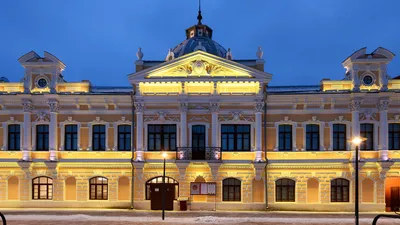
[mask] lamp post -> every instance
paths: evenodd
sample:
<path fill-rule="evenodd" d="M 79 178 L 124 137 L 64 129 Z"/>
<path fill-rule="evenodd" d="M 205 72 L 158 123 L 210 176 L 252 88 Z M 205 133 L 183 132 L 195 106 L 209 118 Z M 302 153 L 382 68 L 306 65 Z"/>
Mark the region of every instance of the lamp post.
<path fill-rule="evenodd" d="M 359 137 L 354 137 L 352 140 L 352 144 L 355 145 L 355 225 L 359 225 L 359 165 L 358 167 L 359 162 L 358 158 L 359 150 L 359 146 L 360 144 L 363 140 Z"/>
<path fill-rule="evenodd" d="M 165 175 L 166 165 L 166 161 L 167 153 L 165 152 L 162 153 L 163 161 L 163 169 L 162 186 L 162 220 L 164 220 L 165 216 Z"/>

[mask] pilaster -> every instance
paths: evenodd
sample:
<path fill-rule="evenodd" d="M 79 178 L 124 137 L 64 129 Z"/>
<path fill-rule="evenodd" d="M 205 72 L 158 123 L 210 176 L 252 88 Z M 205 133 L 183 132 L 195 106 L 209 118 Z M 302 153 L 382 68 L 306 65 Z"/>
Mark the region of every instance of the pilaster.
<path fill-rule="evenodd" d="M 57 141 L 58 139 L 57 130 L 58 132 L 57 125 L 57 120 L 59 108 L 59 102 L 54 99 L 50 99 L 52 100 L 48 100 L 47 104 L 49 105 L 50 116 L 49 135 L 49 150 L 50 154 L 49 159 L 51 161 L 56 161 L 57 159 L 57 155 L 58 145 Z"/>
<path fill-rule="evenodd" d="M 31 159 L 31 155 L 30 153 L 32 149 L 31 140 L 31 114 L 34 108 L 32 103 L 31 100 L 25 99 L 22 102 L 23 109 L 24 115 L 23 134 L 24 141 L 23 142 L 23 148 L 22 160 L 25 161 L 30 161 Z"/>
<path fill-rule="evenodd" d="M 145 107 L 144 103 L 140 102 L 135 102 L 134 104 L 136 112 L 136 120 L 137 118 L 136 125 L 137 129 L 136 134 L 137 135 L 136 142 L 136 161 L 144 161 L 143 136 L 143 115 Z"/>
<path fill-rule="evenodd" d="M 255 161 L 262 161 L 262 137 L 261 139 L 262 133 L 262 113 L 264 106 L 264 102 L 261 100 L 259 100 L 254 103 L 255 121 L 255 146 L 255 153 L 256 151 L 255 157 Z"/>
<path fill-rule="evenodd" d="M 180 147 L 187 147 L 187 120 L 188 104 L 187 102 L 184 102 L 180 103 L 180 115 L 181 129 L 180 128 L 181 135 L 180 142 Z"/>
<path fill-rule="evenodd" d="M 385 100 L 381 99 L 377 104 L 377 108 L 379 112 L 380 121 L 379 122 L 379 146 L 378 148 L 380 152 L 380 159 L 383 160 L 387 160 L 388 158 L 388 148 L 389 150 L 388 141 L 388 114 L 387 116 L 389 105 L 389 100 Z"/>
<path fill-rule="evenodd" d="M 218 135 L 217 133 L 218 129 L 218 117 L 219 107 L 219 103 L 215 102 L 210 102 L 210 106 L 209 107 L 210 111 L 212 114 L 212 147 L 218 147 L 218 143 L 217 139 Z"/>

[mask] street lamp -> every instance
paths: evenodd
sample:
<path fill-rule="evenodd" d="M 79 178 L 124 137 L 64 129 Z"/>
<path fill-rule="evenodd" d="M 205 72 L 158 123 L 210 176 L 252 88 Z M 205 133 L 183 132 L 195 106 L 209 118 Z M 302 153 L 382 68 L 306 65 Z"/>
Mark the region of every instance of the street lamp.
<path fill-rule="evenodd" d="M 353 145 L 355 145 L 355 225 L 359 225 L 359 168 L 358 166 L 359 162 L 358 158 L 359 150 L 359 146 L 363 140 L 359 137 L 354 137 L 351 142 L 352 142 Z"/>
<path fill-rule="evenodd" d="M 166 165 L 166 161 L 167 153 L 165 152 L 162 153 L 163 161 L 163 169 L 162 186 L 162 220 L 164 220 L 165 216 L 165 175 Z"/>

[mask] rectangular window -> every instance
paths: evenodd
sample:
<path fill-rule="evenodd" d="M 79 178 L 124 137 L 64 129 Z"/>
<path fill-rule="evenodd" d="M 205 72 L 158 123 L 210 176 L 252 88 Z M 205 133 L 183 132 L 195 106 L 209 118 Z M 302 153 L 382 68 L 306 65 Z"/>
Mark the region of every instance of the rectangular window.
<path fill-rule="evenodd" d="M 14 125 L 8 125 L 8 150 L 20 150 L 20 125 L 16 124 L 12 124 Z"/>
<path fill-rule="evenodd" d="M 391 123 L 393 124 L 389 124 L 389 150 L 399 150 L 400 148 L 400 124 L 396 123 Z"/>
<path fill-rule="evenodd" d="M 310 125 L 306 125 L 306 150 L 311 151 L 319 151 L 319 145 L 320 147 L 319 138 L 320 140 L 319 133 L 319 125 L 313 124 L 308 124 Z"/>
<path fill-rule="evenodd" d="M 292 151 L 292 125 L 279 125 L 279 151 Z"/>
<path fill-rule="evenodd" d="M 333 150 L 346 150 L 346 125 L 344 124 L 333 124 L 333 138 L 332 136 L 333 144 Z"/>
<path fill-rule="evenodd" d="M 251 145 L 250 140 L 250 129 L 251 131 L 250 125 L 221 125 L 221 141 L 222 151 L 250 151 Z"/>
<path fill-rule="evenodd" d="M 65 128 L 65 137 L 64 150 L 77 150 L 77 149 L 78 127 L 77 125 L 66 125 Z"/>
<path fill-rule="evenodd" d="M 374 144 L 373 139 L 374 139 L 373 135 L 374 131 L 374 125 L 372 124 L 360 124 L 360 136 L 364 139 L 365 139 L 360 145 L 360 150 L 373 150 L 374 148 Z"/>
<path fill-rule="evenodd" d="M 92 130 L 92 150 L 97 151 L 103 151 L 107 149 L 105 149 L 106 135 L 106 126 L 104 125 L 93 125 Z"/>
<path fill-rule="evenodd" d="M 131 149 L 131 126 L 129 125 L 119 125 L 118 128 L 118 150 L 123 151 L 130 151 Z"/>
<path fill-rule="evenodd" d="M 176 125 L 148 125 L 148 150 L 151 151 L 175 151 L 176 149 Z"/>
<path fill-rule="evenodd" d="M 49 149 L 49 125 L 36 125 L 36 150 L 48 151 Z"/>

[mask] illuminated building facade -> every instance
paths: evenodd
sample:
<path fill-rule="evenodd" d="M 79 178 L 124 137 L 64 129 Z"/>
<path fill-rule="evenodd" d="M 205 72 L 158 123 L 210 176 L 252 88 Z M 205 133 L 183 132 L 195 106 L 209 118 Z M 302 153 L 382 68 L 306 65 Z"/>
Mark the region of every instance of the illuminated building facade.
<path fill-rule="evenodd" d="M 400 90 L 400 80 L 389 76 L 386 67 L 395 55 L 382 47 L 368 54 L 365 48 L 356 51 L 342 62 L 346 72 L 342 80 L 323 79 L 319 85 L 301 86 L 267 86 L 273 75 L 264 72 L 263 50 L 259 48 L 253 60 L 235 60 L 230 52 L 212 39 L 212 28 L 202 24 L 200 16 L 198 24 L 186 29 L 187 39 L 169 51 L 165 59 L 160 61 L 145 61 L 141 49 L 137 52 L 136 72 L 128 75 L 129 85 L 122 87 L 95 87 L 88 81 L 66 82 L 61 74 L 66 65 L 47 51 L 43 57 L 31 51 L 18 59 L 25 71 L 22 81 L 13 83 L 4 78 L 0 84 L 0 147 L 0 207 L 30 207 L 129 208 L 132 202 L 135 209 L 151 209 L 151 194 L 158 190 L 156 185 L 162 182 L 163 161 L 162 152 L 167 151 L 166 178 L 173 199 L 187 197 L 190 210 L 263 210 L 267 208 L 279 210 L 352 211 L 354 204 L 354 148 L 348 140 L 358 135 L 367 139 L 360 145 L 360 206 L 362 211 L 389 211 L 400 202 L 400 97 L 396 95 Z M 190 182 L 216 182 L 216 195 L 190 195 Z M 178 210 L 178 201 L 174 201 L 174 208 Z"/>

